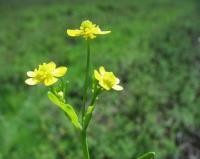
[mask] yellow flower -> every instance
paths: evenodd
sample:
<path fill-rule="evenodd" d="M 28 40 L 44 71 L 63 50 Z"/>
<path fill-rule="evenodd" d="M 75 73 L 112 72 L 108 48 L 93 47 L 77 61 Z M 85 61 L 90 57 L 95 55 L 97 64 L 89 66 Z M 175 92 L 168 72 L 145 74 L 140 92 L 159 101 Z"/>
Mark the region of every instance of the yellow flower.
<path fill-rule="evenodd" d="M 56 64 L 53 62 L 49 62 L 48 64 L 44 63 L 40 65 L 39 64 L 39 68 L 34 70 L 35 71 L 29 71 L 27 72 L 27 76 L 30 77 L 25 82 L 26 84 L 31 85 L 35 85 L 41 83 L 42 83 L 46 86 L 49 86 L 53 84 L 58 81 L 57 77 L 63 77 L 67 70 L 67 67 L 60 67 L 56 68 Z"/>
<path fill-rule="evenodd" d="M 112 31 L 101 31 L 101 29 L 97 25 L 92 23 L 91 21 L 87 20 L 86 20 L 82 22 L 80 28 L 81 29 L 77 29 L 73 30 L 69 29 L 66 31 L 68 35 L 73 37 L 82 36 L 86 39 L 94 39 L 96 36 L 97 35 L 107 34 L 111 32 Z"/>
<path fill-rule="evenodd" d="M 102 65 L 99 69 L 99 73 L 97 70 L 94 70 L 94 75 L 96 80 L 97 79 L 98 81 L 100 86 L 106 90 L 114 89 L 115 90 L 119 91 L 123 90 L 123 87 L 119 85 L 120 80 L 112 73 L 114 72 L 109 72 L 105 71 L 105 69 Z"/>

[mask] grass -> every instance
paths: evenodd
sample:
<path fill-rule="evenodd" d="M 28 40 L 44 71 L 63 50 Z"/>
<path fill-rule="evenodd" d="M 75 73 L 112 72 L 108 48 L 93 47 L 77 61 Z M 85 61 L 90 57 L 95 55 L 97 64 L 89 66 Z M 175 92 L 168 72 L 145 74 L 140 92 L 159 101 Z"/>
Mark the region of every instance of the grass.
<path fill-rule="evenodd" d="M 191 149 L 196 151 L 196 147 L 187 140 L 176 138 L 181 135 L 188 137 L 188 131 L 194 133 L 198 132 L 200 123 L 199 104 L 200 81 L 199 48 L 198 38 L 200 33 L 199 22 L 198 2 L 193 0 L 189 1 L 185 0 L 180 1 L 168 0 L 149 1 L 141 0 L 117 2 L 113 0 L 105 2 L 87 0 L 84 4 L 79 1 L 42 1 L 22 2 L 11 1 L 7 3 L 2 0 L 0 7 L 1 12 L 0 17 L 1 21 L 0 26 L 0 79 L 1 83 L 0 90 L 0 142 L 0 158 L 25 159 L 55 159 L 59 158 L 68 159 L 81 159 L 82 155 L 79 139 L 75 137 L 75 132 L 63 113 L 47 100 L 46 89 L 40 86 L 36 87 L 29 87 L 24 84 L 26 77 L 25 72 L 32 69 L 40 63 L 53 60 L 60 65 L 67 65 L 70 69 L 66 78 L 70 80 L 69 97 L 70 103 L 74 104 L 79 110 L 83 81 L 84 68 L 82 66 L 86 53 L 84 40 L 68 38 L 65 33 L 66 28 L 78 27 L 82 20 L 89 19 L 100 25 L 103 30 L 112 30 L 112 34 L 97 38 L 92 45 L 92 53 L 93 69 L 102 65 L 115 72 L 120 78 L 126 90 L 122 93 L 108 93 L 103 95 L 96 108 L 96 112 L 89 131 L 89 142 L 92 158 L 99 159 L 132 159 L 147 151 L 155 151 L 158 158 L 169 159 L 179 157 L 183 159 L 189 159 L 188 149 L 184 149 L 182 145 L 189 144 Z M 190 137 L 195 140 L 194 136 Z"/>

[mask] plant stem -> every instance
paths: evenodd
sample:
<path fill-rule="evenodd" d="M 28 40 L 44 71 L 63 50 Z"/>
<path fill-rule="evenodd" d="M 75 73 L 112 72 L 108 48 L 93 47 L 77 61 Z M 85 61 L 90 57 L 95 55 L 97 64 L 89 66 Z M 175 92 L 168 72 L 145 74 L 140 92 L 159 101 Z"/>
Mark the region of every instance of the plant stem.
<path fill-rule="evenodd" d="M 90 46 L 89 39 L 87 39 L 87 51 L 86 66 L 85 79 L 84 88 L 83 101 L 82 116 L 82 126 L 84 126 L 84 120 L 86 105 L 87 100 L 88 96 L 88 91 L 89 77 L 90 61 Z M 84 159 L 90 159 L 89 150 L 88 151 L 87 135 L 87 131 L 86 129 L 82 129 L 81 134 L 81 139 L 82 147 L 83 151 Z"/>
<path fill-rule="evenodd" d="M 84 159 L 90 159 L 89 150 L 88 151 L 87 137 L 86 130 L 83 129 L 81 132 L 81 140 L 84 157 Z"/>
<path fill-rule="evenodd" d="M 84 89 L 83 101 L 82 116 L 82 125 L 84 124 L 83 121 L 84 123 L 85 110 L 87 98 L 88 92 L 89 75 L 90 61 L 90 48 L 89 39 L 85 41 L 87 41 L 87 53 L 86 68 L 85 80 Z"/>

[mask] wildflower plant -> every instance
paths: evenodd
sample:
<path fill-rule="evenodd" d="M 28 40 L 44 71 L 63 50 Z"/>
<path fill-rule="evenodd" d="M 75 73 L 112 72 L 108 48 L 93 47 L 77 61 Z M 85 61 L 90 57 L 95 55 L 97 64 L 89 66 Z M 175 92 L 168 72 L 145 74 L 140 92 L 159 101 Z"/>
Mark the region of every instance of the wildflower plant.
<path fill-rule="evenodd" d="M 80 29 L 67 29 L 66 34 L 71 37 L 77 37 L 82 36 L 86 40 L 87 44 L 87 53 L 85 73 L 85 77 L 83 95 L 81 111 L 81 120 L 79 117 L 73 106 L 67 102 L 66 98 L 66 82 L 65 82 L 59 78 L 62 77 L 67 73 L 68 68 L 64 66 L 55 67 L 57 65 L 53 62 L 45 63 L 41 64 L 36 68 L 32 71 L 27 72 L 28 79 L 25 80 L 25 83 L 32 86 L 33 85 L 42 84 L 49 87 L 48 96 L 51 102 L 52 102 L 64 111 L 74 126 L 80 134 L 80 139 L 82 146 L 83 153 L 84 159 L 90 159 L 89 148 L 88 150 L 87 133 L 87 129 L 90 123 L 96 103 L 95 103 L 99 95 L 103 92 L 113 90 L 122 92 L 123 88 L 120 84 L 120 80 L 116 77 L 114 73 L 110 71 L 106 71 L 106 69 L 102 66 L 101 66 L 93 71 L 93 76 L 94 77 L 90 77 L 90 41 L 94 39 L 99 35 L 103 35 L 111 33 L 111 31 L 102 31 L 97 24 L 93 24 L 90 20 L 86 20 L 81 23 Z M 150 152 L 145 154 L 137 159 L 154 159 L 154 152 Z M 92 95 L 88 98 L 89 92 L 89 84 L 93 85 L 92 86 Z M 59 87 L 54 84 L 59 83 Z M 88 81 L 94 81 L 91 83 Z M 89 79 L 92 78 L 93 80 Z"/>

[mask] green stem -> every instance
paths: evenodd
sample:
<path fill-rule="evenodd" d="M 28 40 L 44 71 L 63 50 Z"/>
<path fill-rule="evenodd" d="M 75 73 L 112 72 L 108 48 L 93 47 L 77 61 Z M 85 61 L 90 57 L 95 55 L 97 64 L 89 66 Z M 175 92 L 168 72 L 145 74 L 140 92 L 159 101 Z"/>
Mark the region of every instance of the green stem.
<path fill-rule="evenodd" d="M 88 92 L 89 75 L 90 61 L 90 47 L 89 40 L 87 40 L 87 54 L 86 69 L 85 79 L 84 90 L 83 101 L 82 116 L 82 126 L 83 124 L 85 114 L 85 110 L 87 98 Z"/>
<path fill-rule="evenodd" d="M 101 89 L 96 88 L 96 89 L 93 96 L 91 101 L 90 106 L 94 105 L 95 102 L 97 97 L 102 93 L 101 90 Z"/>
<path fill-rule="evenodd" d="M 81 133 L 81 140 L 84 157 L 84 159 L 90 159 L 89 151 L 88 148 L 87 139 L 86 130 L 82 130 Z"/>
<path fill-rule="evenodd" d="M 84 120 L 83 130 L 87 130 L 88 127 L 90 123 L 94 109 L 95 109 L 95 105 L 94 104 L 98 95 L 101 93 L 101 89 L 100 89 L 96 87 L 94 90 L 93 96 L 87 111 L 87 115 L 86 113 Z"/>

